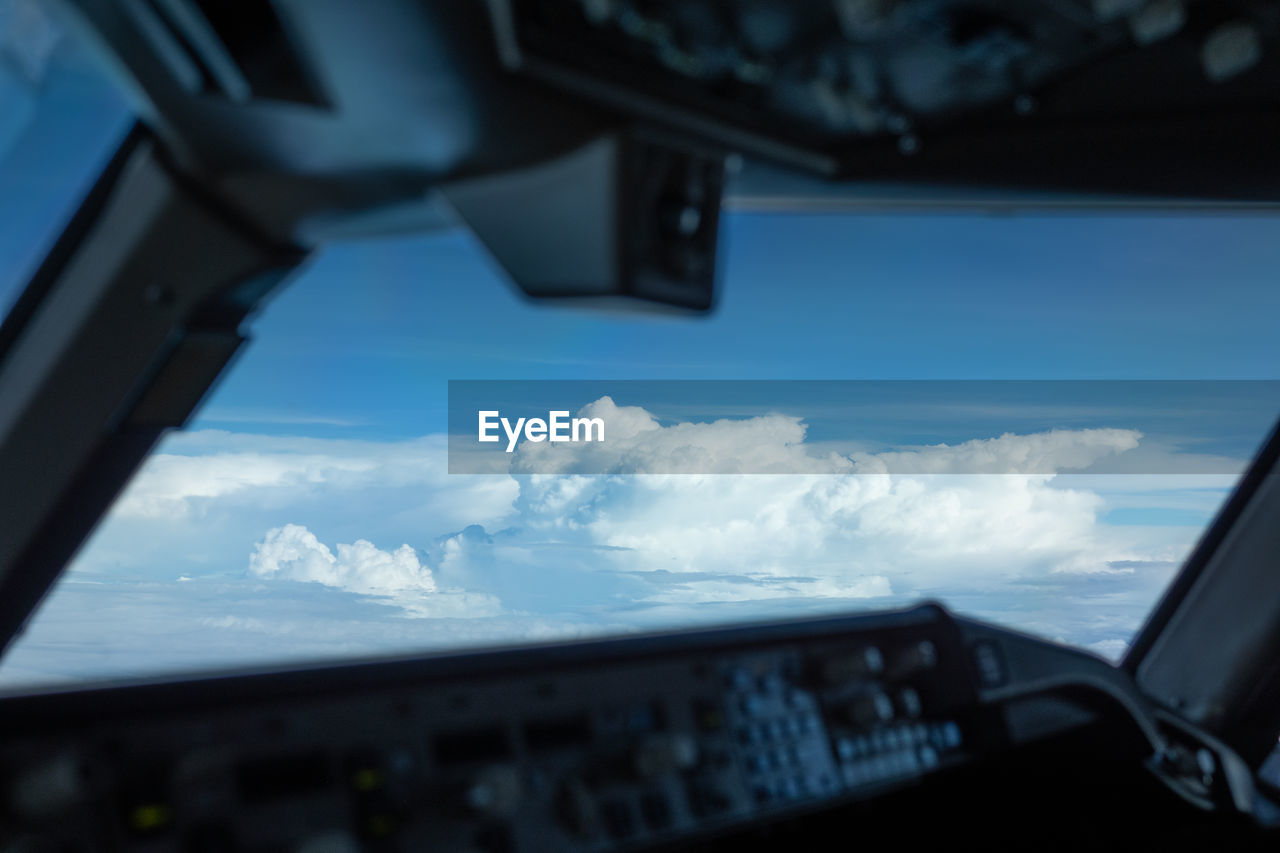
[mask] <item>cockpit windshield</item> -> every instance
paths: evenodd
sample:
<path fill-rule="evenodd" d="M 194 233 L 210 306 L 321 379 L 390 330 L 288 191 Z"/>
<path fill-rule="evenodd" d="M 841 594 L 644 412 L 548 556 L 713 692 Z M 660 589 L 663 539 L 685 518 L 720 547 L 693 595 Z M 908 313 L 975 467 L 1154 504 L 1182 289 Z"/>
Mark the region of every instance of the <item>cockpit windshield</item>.
<path fill-rule="evenodd" d="M 6 687 L 620 633 L 883 607 L 932 597 L 960 611 L 1118 658 L 1278 415 L 1280 218 L 1258 211 L 1157 210 L 759 210 L 731 195 L 722 226 L 723 297 L 707 318 L 549 309 L 520 297 L 465 228 L 327 246 L 250 325 L 254 341 L 185 429 L 167 436 L 81 551 L 0 665 Z M 122 98 L 84 62 L 74 38 L 41 20 L 36 3 L 0 3 L 0 150 L 0 297 L 7 308 L 131 122 Z M 557 448 L 530 424 L 530 420 L 601 419 L 603 445 Z M 487 411 L 495 443 L 482 443 Z"/>

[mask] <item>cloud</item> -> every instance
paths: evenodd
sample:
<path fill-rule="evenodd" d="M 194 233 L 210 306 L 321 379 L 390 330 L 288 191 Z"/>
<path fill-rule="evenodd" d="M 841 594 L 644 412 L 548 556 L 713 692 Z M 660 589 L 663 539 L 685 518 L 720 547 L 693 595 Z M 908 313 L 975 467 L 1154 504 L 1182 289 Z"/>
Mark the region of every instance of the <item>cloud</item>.
<path fill-rule="evenodd" d="M 1130 643 L 1124 638 L 1110 638 L 1089 643 L 1088 648 L 1109 661 L 1119 662 L 1127 651 Z"/>
<path fill-rule="evenodd" d="M 249 560 L 248 575 L 268 580 L 314 583 L 356 594 L 381 597 L 385 603 L 399 607 L 403 615 L 417 618 L 464 617 L 486 617 L 502 612 L 500 603 L 496 596 L 453 589 L 440 589 L 430 568 L 422 564 L 415 549 L 404 543 L 393 551 L 383 551 L 362 538 L 351 544 L 337 544 L 335 553 L 303 525 L 288 524 L 271 530 L 255 546 Z"/>
<path fill-rule="evenodd" d="M 402 514 L 418 509 L 457 525 L 493 519 L 506 513 L 519 488 L 509 479 L 448 475 L 445 436 L 429 436 L 405 441 L 385 442 L 242 434 L 218 430 L 201 430 L 169 435 L 160 451 L 149 457 L 112 510 L 113 517 L 156 519 L 204 518 L 210 513 L 229 508 L 294 506 L 307 499 L 357 491 L 396 492 L 396 512 Z"/>
<path fill-rule="evenodd" d="M 804 445 L 806 426 L 800 418 L 779 414 L 698 423 L 683 422 L 663 427 L 653 415 L 640 407 L 619 406 L 607 395 L 579 409 L 577 417 L 604 419 L 607 431 L 604 442 L 552 443 L 521 442 L 511 458 L 512 474 L 560 474 L 578 472 L 622 474 L 709 473 L 718 474 L 836 472 L 853 470 L 853 463 L 837 454 L 815 455 Z"/>
<path fill-rule="evenodd" d="M 1133 429 L 1058 429 L 1024 435 L 1008 433 L 992 438 L 887 451 L 845 454 L 822 450 L 806 441 L 807 426 L 801 418 L 777 413 L 704 422 L 680 422 L 665 426 L 641 406 L 620 407 L 607 395 L 581 408 L 575 417 L 602 419 L 607 427 L 604 442 L 521 442 L 510 458 L 510 472 L 516 474 L 935 474 L 1054 474 L 1062 470 L 1087 468 L 1104 458 L 1137 449 L 1143 434 Z"/>
<path fill-rule="evenodd" d="M 1069 430 L 1056 429 L 1028 435 L 1005 434 L 995 438 L 972 440 L 955 445 L 940 444 L 911 450 L 852 454 L 857 472 L 863 473 L 936 474 L 1054 474 L 1065 469 L 1087 468 L 1105 457 L 1126 452 L 1138 447 L 1142 434 L 1134 429 L 1091 429 Z"/>
<path fill-rule="evenodd" d="M 439 590 L 422 596 L 441 610 L 435 618 L 400 618 L 406 611 L 386 606 L 388 599 L 355 594 L 316 583 L 261 579 L 243 575 L 235 579 L 197 577 L 188 582 L 119 580 L 87 583 L 69 575 L 58 583 L 38 615 L 0 664 L 0 689 L 60 681 L 118 679 L 341 659 L 365 658 L 460 646 L 479 646 L 579 636 L 591 630 L 573 620 L 531 614 L 508 614 L 491 607 L 454 607 L 469 596 Z"/>
<path fill-rule="evenodd" d="M 1130 430 L 1059 430 L 841 457 L 807 443 L 805 423 L 784 414 L 665 425 L 642 407 L 619 407 L 605 397 L 583 413 L 609 412 L 618 442 L 578 446 L 618 472 L 610 475 L 448 475 L 445 436 L 386 442 L 258 436 L 205 430 L 181 436 L 150 460 L 75 567 L 19 646 L 21 672 L 130 672 L 313 655 L 344 656 L 868 609 L 937 597 L 964 613 L 1114 654 L 1132 633 L 1198 535 L 1197 528 L 1107 524 L 1108 494 L 1093 479 L 1057 475 L 1140 446 L 1143 438 Z M 754 471 L 773 467 L 793 473 L 736 475 L 664 473 L 694 457 L 720 471 L 739 465 L 747 453 Z M 165 632 L 211 639 L 203 651 L 195 641 L 162 653 L 147 646 Z M 1126 473 L 1119 499 L 1129 506 L 1143 502 L 1142 477 Z M 88 652 L 82 622 L 117 646 L 121 653 Z M 1159 505 L 1162 477 L 1153 476 L 1147 498 Z M 1187 478 L 1164 478 L 1182 494 Z M 954 473 L 1018 469 L 1024 473 Z"/>
<path fill-rule="evenodd" d="M 336 555 L 305 527 L 293 523 L 267 531 L 264 539 L 256 544 L 249 562 L 249 572 L 258 577 L 315 582 L 361 594 L 389 594 L 407 590 L 430 592 L 437 588 L 431 571 L 420 563 L 414 549 L 405 543 L 393 552 L 381 551 L 369 541 L 361 539 L 352 544 L 338 544 Z"/>

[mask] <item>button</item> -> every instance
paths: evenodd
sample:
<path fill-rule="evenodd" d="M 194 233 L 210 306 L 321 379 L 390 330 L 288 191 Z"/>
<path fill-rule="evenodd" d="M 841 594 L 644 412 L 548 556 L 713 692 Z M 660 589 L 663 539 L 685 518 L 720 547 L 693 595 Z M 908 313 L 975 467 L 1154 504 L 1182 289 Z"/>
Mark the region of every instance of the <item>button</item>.
<path fill-rule="evenodd" d="M 909 687 L 903 689 L 898 696 L 898 703 L 904 715 L 911 718 L 916 718 L 920 716 L 923 710 L 921 700 L 918 693 L 915 689 Z"/>

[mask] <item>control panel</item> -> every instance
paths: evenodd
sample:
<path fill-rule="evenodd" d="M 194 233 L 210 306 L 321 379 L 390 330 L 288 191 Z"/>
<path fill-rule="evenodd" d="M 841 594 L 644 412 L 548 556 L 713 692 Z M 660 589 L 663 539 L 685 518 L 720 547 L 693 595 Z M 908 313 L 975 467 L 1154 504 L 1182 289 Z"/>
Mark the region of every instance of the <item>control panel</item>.
<path fill-rule="evenodd" d="M 0 850 L 344 850 L 593 851 L 658 844 L 832 805 L 910 783 L 988 747 L 998 728 L 982 717 L 956 626 L 940 608 L 926 607 L 897 613 L 418 659 L 11 698 L 0 702 L 0 777 L 7 782 L 0 808 Z"/>

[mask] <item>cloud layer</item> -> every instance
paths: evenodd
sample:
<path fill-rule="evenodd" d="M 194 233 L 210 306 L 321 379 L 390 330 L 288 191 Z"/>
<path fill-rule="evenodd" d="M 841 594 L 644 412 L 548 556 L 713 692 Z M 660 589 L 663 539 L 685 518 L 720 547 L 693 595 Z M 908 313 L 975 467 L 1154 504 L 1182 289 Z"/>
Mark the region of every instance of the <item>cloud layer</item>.
<path fill-rule="evenodd" d="M 1131 429 L 1058 429 L 1026 435 L 1008 433 L 992 438 L 975 439 L 954 445 L 941 444 L 886 452 L 844 454 L 822 450 L 806 442 L 807 427 L 801 418 L 775 413 L 742 418 L 662 425 L 653 414 L 638 406 L 619 406 L 607 395 L 581 408 L 574 416 L 601 419 L 607 426 L 606 442 L 521 442 L 509 459 L 512 474 L 1048 474 L 1089 467 L 1100 460 L 1138 448 L 1142 433 Z M 458 458 L 464 467 L 480 456 Z"/>
<path fill-rule="evenodd" d="M 964 611 L 1116 656 L 1195 538 L 1197 527 L 1113 525 L 1102 521 L 1111 501 L 1097 477 L 1066 486 L 1054 473 L 959 474 L 954 471 L 1076 468 L 1141 447 L 1142 436 L 1127 430 L 1062 430 L 844 457 L 806 444 L 804 423 L 784 415 L 663 426 L 647 411 L 601 399 L 587 415 L 610 408 L 610 443 L 575 446 L 620 473 L 602 476 L 533 474 L 449 476 L 443 435 L 394 443 L 299 439 L 204 431 L 175 436 L 148 462 L 0 673 L 0 680 L 183 667 L 214 658 L 225 663 L 546 638 L 890 606 L 931 596 Z M 83 644 L 62 642 L 112 612 L 119 621 L 98 634 L 135 655 L 85 657 Z M 804 473 L 738 475 L 657 473 L 692 457 L 727 471 L 747 455 L 758 465 Z M 1125 475 L 1121 506 L 1168 501 L 1157 476 Z M 165 634 L 206 637 L 206 650 L 148 656 L 145 637 Z M 1223 493 L 1218 483 L 1198 499 L 1207 512 Z M 1173 487 L 1184 503 L 1189 484 L 1185 475 Z"/>

